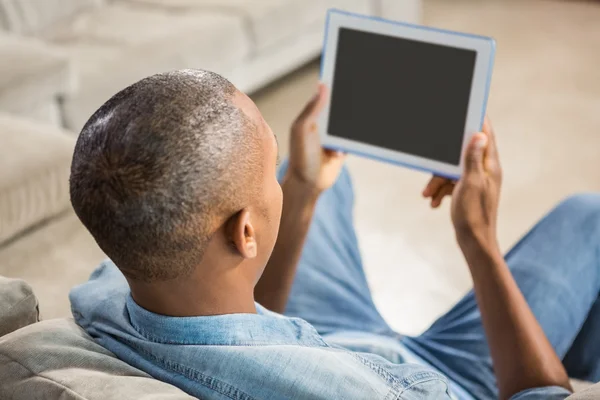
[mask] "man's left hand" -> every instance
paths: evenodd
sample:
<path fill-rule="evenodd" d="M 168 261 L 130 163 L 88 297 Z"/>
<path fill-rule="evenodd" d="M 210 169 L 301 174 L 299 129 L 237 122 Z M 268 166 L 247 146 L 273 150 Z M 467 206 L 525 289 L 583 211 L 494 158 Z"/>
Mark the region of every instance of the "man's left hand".
<path fill-rule="evenodd" d="M 293 124 L 291 130 L 291 136 L 289 166 L 287 174 L 290 178 L 296 179 L 310 189 L 320 193 L 333 185 L 339 175 L 345 159 L 345 153 L 322 148 L 317 127 L 317 118 L 327 102 L 328 91 L 324 84 L 319 84 L 317 93 L 309 102 Z"/>
<path fill-rule="evenodd" d="M 451 196 L 457 183 L 457 181 L 434 175 L 428 183 L 422 193 L 423 197 L 431 199 L 431 208 L 438 208 L 441 204 L 444 197 Z M 483 128 L 484 132 L 491 134 L 493 136 L 492 128 L 490 119 L 486 115 Z"/>
<path fill-rule="evenodd" d="M 451 195 L 456 185 L 456 182 L 447 178 L 442 177 L 438 176 L 433 176 L 428 183 L 422 193 L 425 198 L 431 198 L 431 208 L 438 208 L 441 204 L 444 197 Z"/>

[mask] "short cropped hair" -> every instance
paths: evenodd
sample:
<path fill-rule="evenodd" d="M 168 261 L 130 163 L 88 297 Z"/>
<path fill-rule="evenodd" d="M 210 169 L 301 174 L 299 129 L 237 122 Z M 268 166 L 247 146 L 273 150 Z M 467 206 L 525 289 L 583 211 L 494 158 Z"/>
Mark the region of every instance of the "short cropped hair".
<path fill-rule="evenodd" d="M 71 167 L 70 186 L 71 202 L 76 213 L 101 248 L 130 279 L 147 282 L 173 279 L 188 275 L 201 261 L 208 242 L 219 222 L 245 207 L 260 181 L 254 178 L 261 170 L 260 142 L 255 127 L 244 113 L 231 102 L 237 88 L 224 78 L 214 73 L 200 70 L 181 70 L 151 76 L 135 83 L 116 94 L 97 110 L 86 123 L 78 138 Z"/>

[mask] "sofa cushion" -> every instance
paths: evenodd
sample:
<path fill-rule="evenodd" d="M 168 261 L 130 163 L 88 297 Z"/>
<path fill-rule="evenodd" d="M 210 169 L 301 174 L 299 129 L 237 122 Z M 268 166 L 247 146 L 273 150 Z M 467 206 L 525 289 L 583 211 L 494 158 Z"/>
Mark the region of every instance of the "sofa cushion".
<path fill-rule="evenodd" d="M 55 48 L 36 40 L 13 36 L 0 33 L 0 110 L 17 114 L 21 114 L 28 110 L 33 109 L 41 102 L 56 101 L 58 97 L 70 91 L 74 84 L 68 59 L 62 52 Z"/>
<path fill-rule="evenodd" d="M 227 14 L 237 14 L 243 16 L 246 20 L 250 35 L 253 40 L 255 52 L 259 53 L 271 47 L 284 44 L 286 40 L 305 32 L 307 27 L 317 27 L 321 30 L 323 29 L 326 12 L 328 8 L 338 8 L 353 12 L 368 14 L 373 13 L 372 1 L 368 0 L 119 0 L 135 3 L 145 4 L 169 9 L 182 12 L 188 12 L 192 10 L 217 11 Z"/>
<path fill-rule="evenodd" d="M 30 34 L 42 31 L 52 25 L 60 23 L 79 12 L 101 5 L 104 0 L 0 0 L 0 27 L 11 32 L 22 34 Z"/>
<path fill-rule="evenodd" d="M 579 391 L 576 387 L 575 389 L 577 392 L 567 398 L 569 400 L 595 400 L 600 399 L 600 383 L 595 383 L 597 384 L 590 385 Z"/>
<path fill-rule="evenodd" d="M 0 337 L 28 325 L 38 321 L 39 315 L 37 305 L 37 300 L 30 286 L 22 280 L 18 279 L 12 279 L 0 276 Z"/>
<path fill-rule="evenodd" d="M 0 243 L 39 222 L 70 208 L 68 181 L 75 138 L 59 128 L 33 122 L 12 116 L 0 114 L 0 171 L 11 171 L 0 175 Z"/>
<path fill-rule="evenodd" d="M 113 354 L 99 345 L 70 319 L 59 319 L 39 322 L 18 330 L 0 338 L 0 399 L 23 400 L 39 399 L 58 400 L 159 400 L 191 400 L 194 399 L 172 385 L 155 380 L 145 373 L 132 367 L 116 358 Z"/>
<path fill-rule="evenodd" d="M 248 54 L 250 48 L 243 27 L 243 20 L 239 16 L 208 12 L 170 13 L 139 5 L 115 3 L 89 13 L 80 14 L 69 23 L 57 26 L 46 37 L 70 55 L 79 75 L 79 91 L 65 99 L 65 117 L 68 128 L 79 131 L 92 113 L 116 92 L 142 78 L 155 73 L 182 68 L 200 68 L 223 72 L 223 67 L 240 63 Z"/>

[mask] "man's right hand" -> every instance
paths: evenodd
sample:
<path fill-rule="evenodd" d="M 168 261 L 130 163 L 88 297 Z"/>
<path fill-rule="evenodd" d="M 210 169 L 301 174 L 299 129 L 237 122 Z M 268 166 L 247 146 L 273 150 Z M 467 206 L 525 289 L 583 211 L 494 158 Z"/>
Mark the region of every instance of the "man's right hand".
<path fill-rule="evenodd" d="M 469 266 L 473 280 L 474 290 L 489 348 L 497 381 L 500 399 L 507 399 L 526 389 L 550 386 L 560 386 L 571 391 L 567 374 L 559 358 L 538 322 L 500 252 L 496 237 L 496 222 L 502 176 L 494 135 L 490 122 L 486 117 L 482 133 L 475 134 L 466 150 L 463 175 L 454 187 L 451 212 L 458 242 Z M 425 196 L 432 193 L 436 200 L 445 193 L 434 189 L 440 178 L 434 177 L 424 192 Z"/>
<path fill-rule="evenodd" d="M 472 246 L 483 246 L 489 249 L 497 246 L 496 231 L 497 212 L 502 178 L 502 173 L 497 150 L 494 133 L 489 119 L 486 117 L 483 128 L 483 132 L 475 134 L 470 141 L 465 154 L 463 175 L 457 183 L 453 191 L 452 200 L 451 214 L 456 233 L 457 239 L 463 251 Z"/>

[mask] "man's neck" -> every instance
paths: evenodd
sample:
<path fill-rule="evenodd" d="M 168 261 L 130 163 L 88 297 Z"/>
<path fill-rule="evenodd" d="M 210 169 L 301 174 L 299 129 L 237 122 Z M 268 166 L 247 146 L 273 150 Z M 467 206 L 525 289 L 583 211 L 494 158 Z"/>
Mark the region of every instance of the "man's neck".
<path fill-rule="evenodd" d="M 204 280 L 200 284 L 193 276 L 182 279 L 150 283 L 128 280 L 133 298 L 138 305 L 151 312 L 158 314 L 178 317 L 205 316 L 242 313 L 256 313 L 252 286 L 242 282 L 233 282 L 221 281 L 217 284 L 211 284 Z"/>

